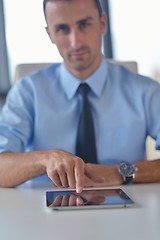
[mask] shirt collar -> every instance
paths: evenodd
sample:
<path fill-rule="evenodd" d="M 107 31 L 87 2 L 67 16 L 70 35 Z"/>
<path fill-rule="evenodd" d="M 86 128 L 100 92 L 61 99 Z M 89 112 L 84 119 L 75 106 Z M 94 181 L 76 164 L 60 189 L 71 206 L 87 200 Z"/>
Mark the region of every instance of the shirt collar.
<path fill-rule="evenodd" d="M 108 70 L 105 58 L 103 57 L 100 65 L 94 73 L 86 79 L 83 82 L 87 83 L 95 94 L 95 96 L 96 94 L 99 98 L 101 94 L 106 80 L 107 80 Z M 60 79 L 62 86 L 68 97 L 70 99 L 73 97 L 82 81 L 78 79 L 74 76 L 65 68 L 64 64 L 61 64 L 60 75 Z"/>

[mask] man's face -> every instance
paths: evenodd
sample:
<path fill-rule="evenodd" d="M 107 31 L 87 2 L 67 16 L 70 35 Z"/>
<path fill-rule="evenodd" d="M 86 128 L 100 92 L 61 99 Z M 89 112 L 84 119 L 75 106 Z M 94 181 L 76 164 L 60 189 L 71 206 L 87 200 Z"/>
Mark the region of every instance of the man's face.
<path fill-rule="evenodd" d="M 106 18 L 104 14 L 100 17 L 97 9 L 95 5 L 94 0 L 73 0 L 68 2 L 64 1 L 49 1 L 46 6 L 47 29 L 46 29 L 49 35 L 52 42 L 55 43 L 61 55 L 64 60 L 64 63 L 67 68 L 72 74 L 81 79 L 84 79 L 94 72 L 99 65 L 101 60 L 101 40 L 102 34 L 104 34 L 106 30 Z"/>

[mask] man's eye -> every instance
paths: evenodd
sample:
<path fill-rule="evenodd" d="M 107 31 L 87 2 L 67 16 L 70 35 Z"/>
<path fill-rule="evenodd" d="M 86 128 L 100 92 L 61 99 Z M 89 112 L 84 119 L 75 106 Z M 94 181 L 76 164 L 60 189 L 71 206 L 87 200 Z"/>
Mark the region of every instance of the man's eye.
<path fill-rule="evenodd" d="M 69 33 L 69 27 L 64 25 L 60 25 L 62 26 L 58 26 L 56 29 L 56 32 L 64 33 L 65 34 Z"/>
<path fill-rule="evenodd" d="M 89 25 L 90 27 L 90 23 L 88 22 L 81 22 L 79 26 L 81 30 L 86 29 Z"/>

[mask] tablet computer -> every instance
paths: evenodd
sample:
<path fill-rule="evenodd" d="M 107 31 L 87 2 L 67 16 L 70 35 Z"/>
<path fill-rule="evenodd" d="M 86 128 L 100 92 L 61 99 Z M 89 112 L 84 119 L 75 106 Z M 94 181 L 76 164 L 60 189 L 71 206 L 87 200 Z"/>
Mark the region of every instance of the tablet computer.
<path fill-rule="evenodd" d="M 84 188 L 84 190 L 79 194 L 78 192 L 77 194 L 75 189 L 55 190 L 46 192 L 46 206 L 51 209 L 54 210 L 65 210 L 86 209 L 93 209 L 106 208 L 125 207 L 132 206 L 134 205 L 134 201 L 121 189 L 117 189 L 117 188 L 113 189 L 107 188 L 109 189 L 103 188 Z"/>

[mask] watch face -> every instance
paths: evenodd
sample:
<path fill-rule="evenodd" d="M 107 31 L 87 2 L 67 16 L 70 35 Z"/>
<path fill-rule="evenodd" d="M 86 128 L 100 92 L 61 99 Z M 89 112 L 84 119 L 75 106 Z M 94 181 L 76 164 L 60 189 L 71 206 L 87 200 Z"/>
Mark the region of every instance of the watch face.
<path fill-rule="evenodd" d="M 128 162 L 121 162 L 120 165 L 119 172 L 123 175 L 127 177 L 132 176 L 136 171 L 136 170 L 135 166 Z"/>

